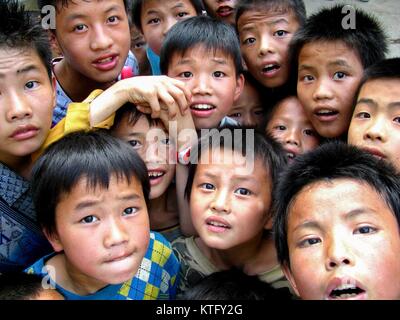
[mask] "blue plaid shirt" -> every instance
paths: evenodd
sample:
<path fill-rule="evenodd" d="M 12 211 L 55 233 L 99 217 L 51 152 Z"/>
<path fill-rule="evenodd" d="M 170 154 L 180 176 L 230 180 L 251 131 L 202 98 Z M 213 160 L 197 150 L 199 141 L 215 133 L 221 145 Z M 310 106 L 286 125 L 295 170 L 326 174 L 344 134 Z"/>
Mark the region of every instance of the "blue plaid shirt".
<path fill-rule="evenodd" d="M 53 112 L 52 127 L 53 127 L 60 121 L 65 117 L 68 106 L 72 101 L 62 88 L 58 81 L 56 81 L 56 92 L 57 98 L 56 106 Z M 125 62 L 124 66 L 129 66 L 132 68 L 134 75 L 139 75 L 139 66 L 136 58 L 133 53 L 129 50 L 128 56 Z M 57 58 L 53 60 L 53 64 L 60 60 Z"/>
<path fill-rule="evenodd" d="M 179 261 L 173 252 L 170 243 L 160 234 L 156 232 L 150 232 L 150 239 L 149 246 L 136 275 L 130 280 L 118 285 L 109 285 L 93 294 L 85 296 L 80 296 L 65 289 L 52 282 L 58 291 L 64 296 L 66 300 L 167 300 L 174 299 L 176 294 L 178 275 L 180 267 Z M 47 260 L 57 253 L 52 254 L 39 260 L 26 270 L 27 273 L 33 273 L 48 278 L 47 270 L 44 267 Z"/>

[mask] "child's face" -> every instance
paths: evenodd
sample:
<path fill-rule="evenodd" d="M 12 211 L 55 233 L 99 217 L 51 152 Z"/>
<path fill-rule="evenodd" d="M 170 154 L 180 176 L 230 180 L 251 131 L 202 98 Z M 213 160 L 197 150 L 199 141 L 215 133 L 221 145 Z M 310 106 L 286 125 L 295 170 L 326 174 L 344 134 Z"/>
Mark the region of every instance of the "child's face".
<path fill-rule="evenodd" d="M 289 162 L 293 161 L 296 156 L 315 149 L 319 143 L 319 137 L 312 125 L 306 116 L 304 109 L 296 97 L 290 97 L 285 99 L 277 105 L 267 125 L 266 131 L 281 143 L 287 155 Z"/>
<path fill-rule="evenodd" d="M 351 179 L 337 179 L 332 181 L 315 183 L 304 188 L 295 198 L 289 210 L 287 232 L 290 263 L 290 269 L 284 268 L 286 274 L 297 294 L 303 299 L 400 299 L 400 260 L 398 256 L 400 249 L 400 238 L 398 224 L 394 214 L 380 195 L 368 185 Z"/>
<path fill-rule="evenodd" d="M 203 1 L 207 9 L 208 13 L 212 16 L 229 24 L 234 25 L 235 23 L 235 8 L 237 0 L 205 0 Z"/>
<path fill-rule="evenodd" d="M 256 88 L 246 81 L 242 92 L 238 100 L 234 104 L 232 109 L 228 114 L 229 117 L 237 121 L 242 125 L 254 127 L 260 127 L 263 122 L 264 118 L 264 112 L 261 100 L 260 93 L 256 89 Z"/>
<path fill-rule="evenodd" d="M 192 94 L 192 99 L 190 107 L 193 119 L 196 129 L 214 128 L 218 127 L 219 123 L 228 113 L 242 92 L 244 80 L 243 75 L 237 76 L 233 59 L 220 51 L 207 50 L 200 46 L 188 50 L 183 56 L 177 53 L 173 54 L 168 67 L 168 76 L 184 81 Z"/>
<path fill-rule="evenodd" d="M 131 50 L 135 56 L 138 61 L 139 65 L 140 75 L 145 75 L 145 74 L 150 72 L 150 64 L 148 60 L 146 51 L 147 45 L 143 35 L 138 31 L 136 27 L 132 26 L 131 27 Z"/>
<path fill-rule="evenodd" d="M 162 124 L 151 126 L 144 115 L 133 125 L 129 123 L 127 113 L 119 124 L 113 131 L 113 135 L 128 142 L 138 153 L 145 163 L 147 168 L 151 187 L 150 199 L 155 199 L 164 194 L 171 183 L 175 175 L 174 155 L 176 154 L 176 149 L 170 142 L 168 134 Z"/>
<path fill-rule="evenodd" d="M 222 156 L 224 151 L 214 149 L 213 151 L 222 158 L 219 160 L 215 158 L 211 161 L 207 156 L 203 156 L 197 167 L 193 183 L 190 199 L 190 207 L 193 224 L 203 242 L 209 247 L 223 250 L 232 248 L 258 238 L 267 222 L 271 201 L 271 182 L 270 177 L 261 160 L 255 158 L 254 167 L 250 174 L 244 163 L 245 158 L 239 153 L 228 151 Z M 241 164 L 237 164 L 240 160 Z"/>
<path fill-rule="evenodd" d="M 299 62 L 297 91 L 299 99 L 305 109 L 307 116 L 317 131 L 322 137 L 331 138 L 336 138 L 346 133 L 350 123 L 354 96 L 363 74 L 363 67 L 357 53 L 342 42 L 338 41 L 336 42 L 314 42 L 306 44 L 300 51 L 299 56 Z"/>
<path fill-rule="evenodd" d="M 147 0 L 142 2 L 141 15 L 141 24 L 144 36 L 150 48 L 158 55 L 160 55 L 161 47 L 166 34 L 171 27 L 179 21 L 197 15 L 195 8 L 189 0 Z"/>
<path fill-rule="evenodd" d="M 97 82 L 102 83 L 113 81 L 117 78 L 123 67 L 130 47 L 130 34 L 127 15 L 125 9 L 123 0 L 91 1 L 78 0 L 70 3 L 57 12 L 56 19 L 56 25 L 57 27 L 55 31 L 58 44 L 63 54 L 64 58 L 71 70 L 85 77 Z"/>
<path fill-rule="evenodd" d="M 289 64 L 288 51 L 289 43 L 295 31 L 300 27 L 294 14 L 290 10 L 286 13 L 268 12 L 256 10 L 250 10 L 243 13 L 240 17 L 237 24 L 240 39 L 242 55 L 251 74 L 264 86 L 269 88 L 273 88 L 281 86 L 287 82 L 289 74 Z"/>
<path fill-rule="evenodd" d="M 350 125 L 348 135 L 348 142 L 392 163 L 400 171 L 400 80 L 390 79 L 378 79 L 369 81 L 362 87 L 358 97 L 357 102 Z"/>
<path fill-rule="evenodd" d="M 65 262 L 68 269 L 69 276 L 74 278 L 78 283 L 82 283 L 96 291 L 108 284 L 117 284 L 126 281 L 135 275 L 148 247 L 149 239 L 149 218 L 141 184 L 136 178 L 132 177 L 130 183 L 124 177 L 119 180 L 113 174 L 108 189 L 97 186 L 95 189 L 88 187 L 86 178 L 82 178 L 72 189 L 70 193 L 62 195 L 56 209 L 56 235 L 48 237 L 55 251 L 59 252 L 63 251 Z"/>
<path fill-rule="evenodd" d="M 47 136 L 50 129 L 53 110 L 55 103 L 55 95 L 54 84 L 49 78 L 46 68 L 37 53 L 32 49 L 13 49 L 3 46 L 0 50 L 0 93 L 1 117 L 0 126 L 1 130 L 0 141 L 0 161 L 12 167 L 23 157 L 27 156 L 38 150 Z"/>

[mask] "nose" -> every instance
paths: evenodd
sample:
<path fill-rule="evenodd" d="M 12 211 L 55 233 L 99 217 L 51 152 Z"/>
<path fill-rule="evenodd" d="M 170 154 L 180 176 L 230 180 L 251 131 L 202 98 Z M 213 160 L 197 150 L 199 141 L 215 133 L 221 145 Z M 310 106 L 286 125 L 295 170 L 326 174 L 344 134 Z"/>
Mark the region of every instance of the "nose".
<path fill-rule="evenodd" d="M 103 50 L 107 49 L 112 46 L 113 42 L 113 40 L 110 34 L 105 28 L 103 25 L 95 25 L 93 28 L 92 36 L 90 44 L 90 48 L 95 51 L 98 50 Z"/>
<path fill-rule="evenodd" d="M 108 248 L 114 247 L 119 245 L 123 245 L 127 243 L 129 239 L 127 231 L 123 221 L 119 218 L 111 218 L 110 223 L 105 227 L 107 228 L 106 235 L 104 242 L 105 247 Z"/>
<path fill-rule="evenodd" d="M 264 35 L 260 38 L 259 43 L 259 56 L 264 56 L 268 54 L 272 54 L 275 53 L 276 49 L 275 48 L 275 43 L 273 39 L 273 38 L 268 35 Z"/>
<path fill-rule="evenodd" d="M 231 209 L 230 208 L 230 202 L 228 192 L 228 190 L 222 189 L 221 190 L 217 190 L 217 191 L 213 200 L 211 204 L 211 208 L 214 212 L 223 213 L 230 213 Z"/>
<path fill-rule="evenodd" d="M 286 144 L 294 145 L 298 146 L 300 143 L 299 135 L 296 129 L 295 128 L 291 128 L 291 129 L 286 130 L 286 134 L 285 135 L 284 140 Z"/>
<path fill-rule="evenodd" d="M 32 109 L 30 105 L 29 100 L 18 92 L 11 92 L 5 102 L 5 106 L 6 106 L 8 110 L 7 113 L 7 120 L 10 122 L 20 120 L 22 120 L 26 118 L 31 118 L 32 116 Z"/>
<path fill-rule="evenodd" d="M 160 142 L 168 138 L 166 134 L 163 130 L 159 129 L 151 129 L 147 134 L 145 150 L 144 159 L 146 163 L 154 163 L 165 164 L 167 159 L 168 151 L 168 145 Z"/>
<path fill-rule="evenodd" d="M 165 37 L 167 33 L 172 26 L 177 23 L 177 19 L 176 19 L 173 17 L 168 17 L 167 19 L 166 17 L 163 27 L 163 36 Z"/>
<path fill-rule="evenodd" d="M 341 266 L 348 265 L 352 265 L 354 261 L 353 260 L 352 255 L 349 248 L 343 239 L 335 238 L 330 243 L 327 249 L 326 268 L 328 270 L 332 270 Z"/>
<path fill-rule="evenodd" d="M 384 117 L 377 117 L 375 118 L 371 118 L 369 122 L 369 126 L 367 128 L 365 132 L 364 137 L 365 140 L 369 140 L 385 142 L 386 140 L 386 125 Z"/>
<path fill-rule="evenodd" d="M 196 75 L 198 76 L 194 76 L 191 82 L 193 95 L 212 95 L 212 87 L 210 81 L 211 83 L 211 76 L 205 75 Z"/>
<path fill-rule="evenodd" d="M 313 99 L 315 100 L 319 100 L 332 99 L 333 97 L 333 93 L 329 84 L 329 80 L 321 78 L 317 82 L 316 87 L 313 94 Z"/>

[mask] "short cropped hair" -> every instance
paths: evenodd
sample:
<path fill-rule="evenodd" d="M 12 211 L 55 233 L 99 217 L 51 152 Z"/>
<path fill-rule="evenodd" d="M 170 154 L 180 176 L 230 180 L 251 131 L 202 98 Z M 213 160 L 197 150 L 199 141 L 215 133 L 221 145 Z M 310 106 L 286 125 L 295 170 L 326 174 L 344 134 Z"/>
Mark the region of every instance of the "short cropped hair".
<path fill-rule="evenodd" d="M 167 74 L 170 62 L 174 54 L 179 54 L 183 56 L 187 51 L 198 46 L 202 47 L 215 53 L 218 49 L 232 59 L 234 63 L 237 77 L 242 73 L 243 69 L 239 40 L 233 27 L 230 25 L 219 20 L 206 16 L 195 16 L 176 23 L 168 32 L 161 49 L 160 58 L 160 69 L 163 74 Z"/>
<path fill-rule="evenodd" d="M 367 82 L 379 79 L 396 80 L 400 80 L 400 58 L 393 58 L 389 59 L 385 59 L 377 62 L 369 67 L 364 71 L 364 75 L 361 81 L 355 96 L 355 101 L 354 105 L 356 105 L 357 99 L 361 89 Z"/>
<path fill-rule="evenodd" d="M 227 149 L 240 154 L 248 160 L 255 160 L 260 158 L 271 179 L 272 190 L 277 182 L 279 173 L 286 164 L 286 159 L 282 148 L 280 144 L 270 136 L 260 132 L 255 129 L 242 126 L 235 126 L 229 125 L 218 128 L 214 128 L 210 130 L 199 139 L 197 145 L 193 147 L 191 151 L 188 177 L 185 192 L 186 198 L 190 199 L 194 179 L 197 169 L 197 165 L 201 158 L 203 150 L 205 153 L 209 150 L 220 148 Z M 226 133 L 232 138 L 232 143 L 225 141 Z M 253 144 L 250 149 L 248 142 Z M 247 141 L 252 138 L 254 141 Z"/>
<path fill-rule="evenodd" d="M 38 55 L 46 69 L 50 80 L 51 78 L 51 55 L 50 46 L 47 35 L 38 23 L 32 20 L 28 11 L 26 11 L 24 6 L 19 4 L 17 0 L 4 0 L 0 2 L 0 48 L 23 49 L 33 49 Z"/>
<path fill-rule="evenodd" d="M 5 273 L 0 275 L 0 300 L 30 300 L 40 295 L 41 291 L 44 290 L 42 283 L 42 279 L 39 275 L 23 273 L 24 272 L 11 272 L 9 273 Z"/>
<path fill-rule="evenodd" d="M 127 103 L 117 110 L 115 114 L 113 126 L 110 129 L 111 131 L 117 127 L 121 122 L 123 118 L 123 117 L 127 116 L 128 118 L 128 123 L 132 126 L 134 126 L 141 117 L 145 117 L 150 127 L 159 125 L 164 126 L 163 122 L 158 118 L 152 118 L 150 114 L 143 113 L 138 110 L 134 104 L 131 103 Z"/>
<path fill-rule="evenodd" d="M 116 175 L 118 179 L 126 179 L 129 183 L 134 176 L 142 186 L 145 199 L 147 204 L 150 188 L 146 166 L 137 153 L 125 142 L 112 136 L 106 131 L 99 130 L 86 132 L 82 131 L 71 133 L 51 145 L 37 161 L 33 167 L 31 183 L 34 203 L 37 214 L 38 221 L 44 230 L 51 234 L 55 234 L 55 213 L 57 205 L 63 195 L 68 194 L 81 178 L 86 178 L 88 187 L 94 188 L 98 186 L 108 189 L 111 176 Z"/>
<path fill-rule="evenodd" d="M 301 50 L 306 44 L 319 41 L 324 42 L 328 42 L 341 41 L 348 47 L 355 51 L 364 69 L 378 61 L 384 59 L 387 52 L 387 40 L 383 30 L 380 24 L 375 17 L 366 13 L 360 9 L 354 7 L 355 13 L 355 18 L 356 28 L 344 28 L 342 24 L 345 15 L 342 11 L 343 5 L 337 5 L 331 8 L 324 8 L 309 17 L 304 26 L 299 29 L 292 38 L 289 52 L 292 62 L 293 67 L 297 67 L 299 54 Z"/>
<path fill-rule="evenodd" d="M 238 0 L 236 7 L 236 11 L 235 22 L 236 26 L 239 19 L 242 14 L 246 12 L 251 10 L 255 10 L 261 12 L 269 11 L 268 12 L 286 13 L 290 11 L 294 14 L 300 26 L 304 24 L 306 20 L 306 9 L 303 0 Z"/>
<path fill-rule="evenodd" d="M 141 17 L 143 3 L 147 0 L 132 0 L 132 5 L 131 10 L 133 23 L 136 27 L 138 30 L 142 32 Z M 198 16 L 205 12 L 205 8 L 203 4 L 202 0 L 189 0 L 193 6 Z M 159 0 L 160 2 L 163 0 Z"/>
<path fill-rule="evenodd" d="M 288 219 L 290 218 L 289 212 L 296 197 L 306 186 L 322 181 L 331 181 L 337 179 L 349 179 L 368 184 L 374 190 L 379 194 L 393 213 L 400 226 L 400 177 L 396 172 L 393 166 L 380 160 L 356 147 L 337 141 L 327 143 L 312 151 L 296 158 L 292 164 L 283 173 L 277 187 L 274 191 L 275 194 L 273 206 L 273 212 L 274 218 L 273 229 L 278 258 L 281 264 L 285 264 L 290 266 L 287 236 Z"/>

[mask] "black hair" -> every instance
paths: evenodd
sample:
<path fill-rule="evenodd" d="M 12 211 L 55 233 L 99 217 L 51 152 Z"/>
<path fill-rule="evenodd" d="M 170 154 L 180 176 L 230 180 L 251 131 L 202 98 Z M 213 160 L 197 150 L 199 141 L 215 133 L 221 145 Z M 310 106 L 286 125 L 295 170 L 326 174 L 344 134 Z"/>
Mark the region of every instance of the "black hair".
<path fill-rule="evenodd" d="M 143 3 L 147 0 L 132 0 L 132 5 L 131 9 L 133 25 L 134 24 L 140 32 L 144 32 L 143 31 L 141 23 L 141 16 Z M 205 8 L 203 3 L 202 0 L 189 0 L 194 8 L 198 16 L 205 12 Z M 161 3 L 162 0 L 160 0 Z"/>
<path fill-rule="evenodd" d="M 301 27 L 306 21 L 306 9 L 303 0 L 238 0 L 236 7 L 236 12 L 235 21 L 236 26 L 241 15 L 247 11 L 254 10 L 259 11 L 265 11 L 281 13 L 286 13 L 292 11 Z"/>
<path fill-rule="evenodd" d="M 366 13 L 360 9 L 352 7 L 354 9 L 355 23 L 355 29 L 350 26 L 345 28 L 343 25 L 343 19 L 347 16 L 343 12 L 343 5 L 337 5 L 330 8 L 324 8 L 309 17 L 304 26 L 299 29 L 292 38 L 289 50 L 289 54 L 291 61 L 292 73 L 297 74 L 299 52 L 306 44 L 314 42 L 333 42 L 338 41 L 342 42 L 348 47 L 354 50 L 358 56 L 364 69 L 376 62 L 385 58 L 387 51 L 387 40 L 383 30 L 380 24 L 375 17 Z"/>
<path fill-rule="evenodd" d="M 98 130 L 86 132 L 82 131 L 71 133 L 51 145 L 36 162 L 32 170 L 32 176 L 31 185 L 34 203 L 40 225 L 50 234 L 55 233 L 55 208 L 64 194 L 68 194 L 81 178 L 86 178 L 88 187 L 94 188 L 98 186 L 108 189 L 111 175 L 116 175 L 118 179 L 126 179 L 129 183 L 134 176 L 142 186 L 145 199 L 147 204 L 150 188 L 146 166 L 137 153 L 125 142 L 110 135 L 107 131 Z"/>
<path fill-rule="evenodd" d="M 393 166 L 387 163 L 382 161 L 354 146 L 348 145 L 342 142 L 337 141 L 324 144 L 312 151 L 296 158 L 292 164 L 283 173 L 277 187 L 274 191 L 273 215 L 274 215 L 273 229 L 276 249 L 280 263 L 284 265 L 290 266 L 288 245 L 287 240 L 287 229 L 290 209 L 295 198 L 306 186 L 322 181 L 331 181 L 337 179 L 349 179 L 368 184 L 372 188 L 379 194 L 394 214 L 400 226 L 400 177 L 396 172 Z"/>
<path fill-rule="evenodd" d="M 368 82 L 373 80 L 382 79 L 396 80 L 400 80 L 400 58 L 392 58 L 390 59 L 385 59 L 377 62 L 366 69 L 363 76 L 355 95 L 354 106 L 355 106 L 357 102 L 358 96 L 362 87 Z"/>
<path fill-rule="evenodd" d="M 262 281 L 256 276 L 251 276 L 244 273 L 240 270 L 233 268 L 233 269 L 212 273 L 199 281 L 192 287 L 186 290 L 182 295 L 178 297 L 181 300 L 249 300 L 290 299 L 290 293 L 284 289 L 274 289 L 267 283 Z"/>
<path fill-rule="evenodd" d="M 134 126 L 138 120 L 142 117 L 145 117 L 150 126 L 155 126 L 159 125 L 164 126 L 163 122 L 158 118 L 152 118 L 150 114 L 143 113 L 138 110 L 134 104 L 130 103 L 126 103 L 120 108 L 116 111 L 113 124 L 110 130 L 112 130 L 118 126 L 121 122 L 123 118 L 123 117 L 127 116 L 128 118 L 128 123 L 132 126 Z"/>
<path fill-rule="evenodd" d="M 4 0 L 0 2 L 0 48 L 22 49 L 27 50 L 33 49 L 38 55 L 46 69 L 50 80 L 51 78 L 51 56 L 50 45 L 46 34 L 39 24 L 32 20 L 28 11 L 26 11 L 24 6 L 19 4 L 17 0 Z"/>
<path fill-rule="evenodd" d="M 201 158 L 203 152 L 207 152 L 219 148 L 227 149 L 239 153 L 249 161 L 254 161 L 257 159 L 261 159 L 271 179 L 271 185 L 273 190 L 277 182 L 279 173 L 286 164 L 286 159 L 282 148 L 280 144 L 270 136 L 263 133 L 253 128 L 249 128 L 242 126 L 236 126 L 229 125 L 209 130 L 199 138 L 197 145 L 192 147 L 190 154 L 190 160 L 188 177 L 185 192 L 185 197 L 190 199 L 195 174 L 197 169 L 197 165 Z"/>
<path fill-rule="evenodd" d="M 44 289 L 42 285 L 42 279 L 39 275 L 23 273 L 24 272 L 8 272 L 0 275 L 0 300 L 31 300 L 40 295 L 40 294 Z"/>
<path fill-rule="evenodd" d="M 72 2 L 73 4 L 74 0 L 37 0 L 37 5 L 40 11 L 41 11 L 42 7 L 45 6 L 49 5 L 54 7 L 58 10 L 62 9 L 64 7 L 68 7 L 68 4 Z M 131 1 L 129 0 L 123 0 L 124 5 L 127 13 L 128 13 L 129 5 L 128 1 Z M 86 1 L 88 0 L 83 0 Z M 96 0 L 98 1 L 100 0 Z"/>
<path fill-rule="evenodd" d="M 232 59 L 234 63 L 237 77 L 242 73 L 243 69 L 239 40 L 233 27 L 219 20 L 206 16 L 197 16 L 186 19 L 175 24 L 168 32 L 161 49 L 160 58 L 160 69 L 163 74 L 167 74 L 170 62 L 174 54 L 179 54 L 183 56 L 188 50 L 202 45 L 206 50 L 215 51 L 220 50 Z"/>

